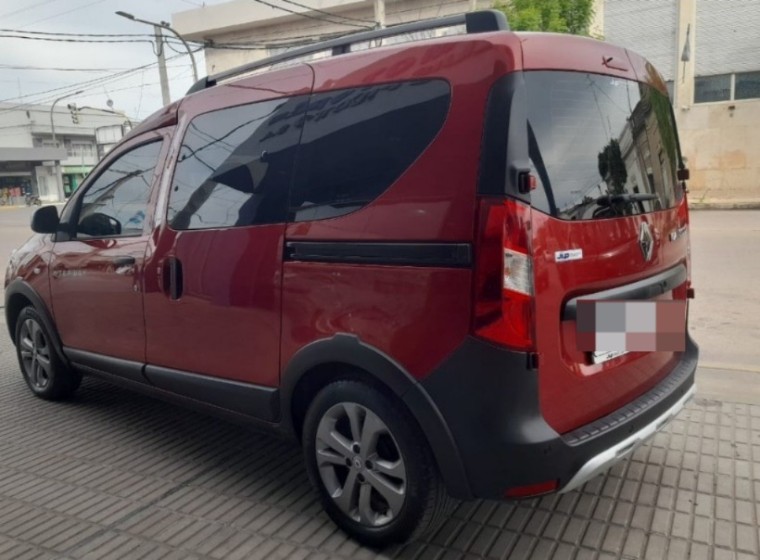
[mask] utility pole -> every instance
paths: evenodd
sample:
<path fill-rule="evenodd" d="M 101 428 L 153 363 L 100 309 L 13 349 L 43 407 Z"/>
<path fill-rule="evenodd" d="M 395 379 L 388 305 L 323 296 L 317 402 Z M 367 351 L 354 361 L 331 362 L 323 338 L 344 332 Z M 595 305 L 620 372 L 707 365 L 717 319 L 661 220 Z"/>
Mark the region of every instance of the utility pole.
<path fill-rule="evenodd" d="M 385 28 L 385 0 L 375 0 L 374 5 L 374 19 L 376 23 L 377 28 Z"/>
<path fill-rule="evenodd" d="M 166 106 L 171 102 L 169 88 L 165 57 L 165 54 L 161 26 L 157 25 L 154 25 L 154 30 L 157 49 L 158 65 L 159 71 L 163 105 Z"/>

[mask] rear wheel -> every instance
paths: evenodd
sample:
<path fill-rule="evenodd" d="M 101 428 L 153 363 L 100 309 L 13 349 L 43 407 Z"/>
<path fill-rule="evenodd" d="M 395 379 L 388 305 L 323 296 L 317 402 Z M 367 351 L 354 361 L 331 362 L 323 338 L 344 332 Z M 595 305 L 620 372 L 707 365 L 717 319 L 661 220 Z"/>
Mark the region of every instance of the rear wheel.
<path fill-rule="evenodd" d="M 45 399 L 52 400 L 63 399 L 74 393 L 81 383 L 81 375 L 67 367 L 60 359 L 52 343 L 52 339 L 41 318 L 35 309 L 31 307 L 26 307 L 19 314 L 16 324 L 16 345 L 17 355 L 22 373 L 27 384 L 34 394 Z"/>
<path fill-rule="evenodd" d="M 327 386 L 316 396 L 306 415 L 303 434 L 307 468 L 312 482 L 318 489 L 324 508 L 335 523 L 358 541 L 374 546 L 382 546 L 416 537 L 436 529 L 453 503 L 445 491 L 430 451 L 419 427 L 405 408 L 376 389 L 357 381 L 337 381 Z"/>

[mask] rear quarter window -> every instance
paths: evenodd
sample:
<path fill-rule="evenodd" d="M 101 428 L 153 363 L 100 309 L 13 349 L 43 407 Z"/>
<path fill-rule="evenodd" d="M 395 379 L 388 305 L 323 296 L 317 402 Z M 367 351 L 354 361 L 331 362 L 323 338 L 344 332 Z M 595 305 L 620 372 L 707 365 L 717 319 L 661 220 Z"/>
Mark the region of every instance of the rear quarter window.
<path fill-rule="evenodd" d="M 378 197 L 396 181 L 424 151 L 442 127 L 448 111 L 450 99 L 450 86 L 445 80 L 421 80 L 355 88 L 314 94 L 311 98 L 302 137 L 290 202 L 290 218 L 296 222 L 341 216 L 363 207 Z"/>

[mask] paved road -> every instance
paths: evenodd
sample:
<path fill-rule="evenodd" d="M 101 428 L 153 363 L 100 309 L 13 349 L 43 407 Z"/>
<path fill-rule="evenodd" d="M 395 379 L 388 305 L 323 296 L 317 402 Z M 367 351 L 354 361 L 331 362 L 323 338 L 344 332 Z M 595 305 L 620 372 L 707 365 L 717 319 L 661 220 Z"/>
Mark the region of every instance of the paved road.
<path fill-rule="evenodd" d="M 698 398 L 663 432 L 621 464 L 572 493 L 515 503 L 475 502 L 462 504 L 437 534 L 426 540 L 380 552 L 363 548 L 350 541 L 325 517 L 307 480 L 297 448 L 225 423 L 94 381 L 87 379 L 74 401 L 51 404 L 31 396 L 19 376 L 9 340 L 0 333 L 0 559 L 159 559 L 383 558 L 420 559 L 478 558 L 606 560 L 623 558 L 756 560 L 760 505 L 760 407 Z"/>
<path fill-rule="evenodd" d="M 570 494 L 517 503 L 475 502 L 463 504 L 433 538 L 380 552 L 359 547 L 334 528 L 308 485 L 297 448 L 237 427 L 87 379 L 74 401 L 57 405 L 31 397 L 20 377 L 12 348 L 0 318 L 0 559 L 11 558 L 403 558 L 618 559 L 622 558 L 750 560 L 760 557 L 760 394 L 757 381 L 760 349 L 753 341 L 758 310 L 759 212 L 694 212 L 692 231 L 697 298 L 692 307 L 692 330 L 702 348 L 703 365 L 698 374 L 699 398 L 665 431 L 608 473 Z M 0 210 L 0 250 L 6 251 L 12 236 L 23 241 L 29 210 Z"/>

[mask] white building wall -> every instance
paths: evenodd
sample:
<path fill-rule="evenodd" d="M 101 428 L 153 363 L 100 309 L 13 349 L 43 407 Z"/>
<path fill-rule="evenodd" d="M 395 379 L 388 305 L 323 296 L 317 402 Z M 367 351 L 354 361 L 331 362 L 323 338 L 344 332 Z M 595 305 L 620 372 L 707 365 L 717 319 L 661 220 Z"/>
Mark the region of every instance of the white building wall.
<path fill-rule="evenodd" d="M 736 204 L 760 202 L 760 128 L 760 99 L 734 100 L 706 103 L 694 103 L 694 80 L 698 76 L 760 70 L 760 0 L 620 0 L 606 0 L 604 9 L 605 39 L 639 52 L 655 64 L 667 80 L 675 80 L 674 108 L 679 129 L 682 149 L 691 172 L 690 201 L 699 203 Z M 680 60 L 688 36 L 690 60 Z"/>
<path fill-rule="evenodd" d="M 678 9 L 676 0 L 606 0 L 604 8 L 604 38 L 608 41 L 630 49 L 647 58 L 660 72 L 666 80 L 672 80 L 675 73 L 677 16 Z"/>

